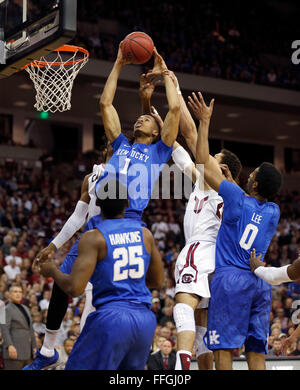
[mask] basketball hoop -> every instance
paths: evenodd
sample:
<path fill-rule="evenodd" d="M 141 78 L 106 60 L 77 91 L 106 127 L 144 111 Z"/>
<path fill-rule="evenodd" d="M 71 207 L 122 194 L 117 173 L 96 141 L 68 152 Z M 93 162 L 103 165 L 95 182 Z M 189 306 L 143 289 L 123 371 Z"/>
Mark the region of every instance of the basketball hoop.
<path fill-rule="evenodd" d="M 43 57 L 39 60 L 35 60 L 23 68 L 28 72 L 36 90 L 36 103 L 34 106 L 38 111 L 42 111 L 54 113 L 58 111 L 63 112 L 71 109 L 71 99 L 73 84 L 78 73 L 89 60 L 89 52 L 85 49 L 80 47 L 69 45 L 64 45 L 55 50 L 51 53 L 52 57 L 50 61 Z"/>

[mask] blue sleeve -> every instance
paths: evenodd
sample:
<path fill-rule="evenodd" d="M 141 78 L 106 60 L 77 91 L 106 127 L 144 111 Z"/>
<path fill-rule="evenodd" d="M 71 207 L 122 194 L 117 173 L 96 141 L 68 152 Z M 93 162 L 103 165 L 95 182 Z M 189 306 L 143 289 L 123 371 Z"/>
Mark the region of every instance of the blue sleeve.
<path fill-rule="evenodd" d="M 168 162 L 170 160 L 173 150 L 173 144 L 172 146 L 168 146 L 161 140 L 160 140 L 155 144 L 153 146 L 154 153 L 153 156 L 154 163 L 164 164 Z"/>
<path fill-rule="evenodd" d="M 222 197 L 224 204 L 223 220 L 229 222 L 236 222 L 241 215 L 243 204 L 243 200 L 245 195 L 239 186 L 224 179 L 220 185 L 219 190 L 219 195 Z"/>
<path fill-rule="evenodd" d="M 130 145 L 128 139 L 121 133 L 111 144 L 112 147 L 114 152 L 116 152 L 119 148 L 123 142 L 127 144 L 128 145 Z"/>

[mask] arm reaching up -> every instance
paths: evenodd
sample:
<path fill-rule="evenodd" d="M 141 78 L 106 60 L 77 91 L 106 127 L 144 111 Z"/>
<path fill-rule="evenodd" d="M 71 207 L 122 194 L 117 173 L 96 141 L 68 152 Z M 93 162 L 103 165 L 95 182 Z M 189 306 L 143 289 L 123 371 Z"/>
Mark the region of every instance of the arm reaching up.
<path fill-rule="evenodd" d="M 118 114 L 116 110 L 113 105 L 113 102 L 115 95 L 119 76 L 122 69 L 125 65 L 131 63 L 124 59 L 121 48 L 122 41 L 119 48 L 119 49 L 117 58 L 115 62 L 112 70 L 107 80 L 102 94 L 100 100 L 100 108 L 104 127 L 106 135 L 109 141 L 112 142 L 121 134 L 121 126 Z"/>
<path fill-rule="evenodd" d="M 165 85 L 167 98 L 168 101 L 169 111 L 164 122 L 163 127 L 161 131 L 161 138 L 164 143 L 168 146 L 172 146 L 177 138 L 179 128 L 180 110 L 180 106 L 178 94 L 175 86 L 171 78 L 170 73 L 162 57 L 158 53 L 156 49 L 154 49 L 155 61 L 154 67 L 152 71 L 148 72 L 147 77 L 162 75 L 163 79 Z"/>
<path fill-rule="evenodd" d="M 180 122 L 179 127 L 182 135 L 185 139 L 187 144 L 195 159 L 196 155 L 197 132 L 196 124 L 190 112 L 182 95 L 177 77 L 173 72 L 170 72 L 171 78 L 176 88 L 176 90 L 179 96 L 180 108 Z"/>
<path fill-rule="evenodd" d="M 213 112 L 214 104 L 214 100 L 211 101 L 209 106 L 206 105 L 202 96 L 200 92 L 198 92 L 198 98 L 194 92 L 190 98 L 188 103 L 197 118 L 200 122 L 199 125 L 197 142 L 196 151 L 196 165 L 200 164 L 204 166 L 204 178 L 206 183 L 217 192 L 219 191 L 219 187 L 221 183 L 225 178 L 222 173 L 222 171 L 216 159 L 209 154 L 209 144 L 208 139 L 210 120 Z"/>

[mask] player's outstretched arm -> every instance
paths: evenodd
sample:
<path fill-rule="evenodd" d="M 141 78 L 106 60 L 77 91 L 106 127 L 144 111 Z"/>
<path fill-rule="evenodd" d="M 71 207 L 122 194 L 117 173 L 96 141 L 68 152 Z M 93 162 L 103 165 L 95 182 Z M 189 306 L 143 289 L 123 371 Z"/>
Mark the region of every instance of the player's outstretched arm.
<path fill-rule="evenodd" d="M 112 142 L 120 135 L 121 131 L 121 126 L 118 114 L 113 104 L 114 97 L 116 92 L 118 79 L 121 71 L 124 66 L 130 62 L 125 60 L 123 56 L 120 44 L 117 58 L 115 62 L 112 70 L 107 80 L 102 94 L 100 100 L 100 108 L 104 127 L 106 135 L 109 141 Z"/>
<path fill-rule="evenodd" d="M 186 175 L 191 179 L 194 184 L 195 184 L 197 180 L 200 176 L 200 172 L 196 169 L 195 165 L 190 156 L 188 152 L 176 141 L 174 144 L 172 155 L 172 158 L 177 167 Z"/>
<path fill-rule="evenodd" d="M 224 179 L 221 169 L 215 158 L 210 155 L 209 150 L 209 143 L 208 138 L 210 121 L 213 111 L 214 104 L 214 100 L 211 101 L 209 106 L 206 105 L 202 96 L 200 92 L 198 92 L 198 98 L 194 92 L 191 98 L 189 95 L 189 101 L 188 103 L 195 115 L 199 121 L 199 125 L 196 149 L 196 163 L 197 169 L 202 170 L 199 168 L 204 167 L 204 178 L 206 183 L 213 189 L 218 192 L 220 184 Z"/>
<path fill-rule="evenodd" d="M 86 221 L 88 210 L 88 206 L 90 198 L 88 191 L 88 181 L 90 174 L 85 177 L 85 178 L 82 184 L 81 191 L 81 196 L 79 201 L 78 201 L 74 211 L 68 219 L 59 233 L 46 248 L 42 249 L 37 255 L 33 263 L 32 268 L 34 269 L 38 264 L 48 260 L 49 257 L 52 258 L 55 251 L 61 247 L 83 226 Z"/>
<path fill-rule="evenodd" d="M 148 288 L 161 288 L 164 282 L 164 269 L 162 260 L 160 254 L 156 245 L 152 234 L 147 228 L 143 228 L 143 237 L 145 245 L 147 250 L 151 255 L 150 265 L 149 266 L 146 277 L 146 283 Z"/>
<path fill-rule="evenodd" d="M 147 114 L 150 115 L 152 114 L 151 99 L 156 86 L 160 84 L 162 80 L 157 80 L 155 76 L 153 77 L 147 77 L 147 75 L 146 74 L 142 74 L 140 78 L 140 84 L 139 93 L 141 101 L 142 107 L 142 114 L 145 115 Z"/>
<path fill-rule="evenodd" d="M 178 80 L 175 74 L 171 70 L 170 75 L 172 80 L 175 86 L 177 92 L 179 96 L 180 108 L 180 121 L 179 128 L 182 135 L 185 138 L 186 142 L 194 157 L 196 157 L 197 132 L 196 125 L 183 97 L 180 88 Z"/>
<path fill-rule="evenodd" d="M 179 97 L 174 84 L 171 78 L 170 72 L 167 67 L 162 57 L 158 53 L 156 49 L 154 49 L 154 53 L 155 59 L 154 67 L 152 71 L 148 72 L 147 77 L 160 76 L 158 75 L 162 75 L 165 86 L 169 109 L 168 113 L 165 119 L 163 127 L 161 131 L 161 138 L 164 143 L 169 147 L 173 145 L 177 137 L 179 128 L 180 112 L 180 106 Z"/>
<path fill-rule="evenodd" d="M 98 230 L 92 230 L 86 232 L 79 241 L 78 248 L 78 256 L 74 264 L 70 275 L 62 273 L 56 266 L 53 261 L 48 261 L 40 265 L 40 273 L 46 277 L 52 277 L 57 285 L 67 294 L 71 296 L 76 297 L 83 294 L 87 284 L 93 273 L 98 260 L 101 254 L 101 259 L 106 256 L 106 244 L 103 236 L 99 232 Z"/>
<path fill-rule="evenodd" d="M 256 256 L 256 252 L 255 247 L 251 252 L 249 261 L 251 269 L 251 271 L 255 273 L 255 275 L 259 277 L 268 283 L 272 285 L 278 285 L 296 280 L 300 278 L 300 258 L 294 261 L 293 264 L 281 267 L 265 267 L 265 263 L 260 261 L 261 255 Z"/>

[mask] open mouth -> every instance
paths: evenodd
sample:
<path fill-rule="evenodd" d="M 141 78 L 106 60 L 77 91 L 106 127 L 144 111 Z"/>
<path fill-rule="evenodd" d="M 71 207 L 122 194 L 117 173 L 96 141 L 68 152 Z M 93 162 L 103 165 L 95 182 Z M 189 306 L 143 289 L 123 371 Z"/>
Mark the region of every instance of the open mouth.
<path fill-rule="evenodd" d="M 142 122 L 137 122 L 135 125 L 135 129 L 137 129 L 141 128 L 142 124 Z"/>

